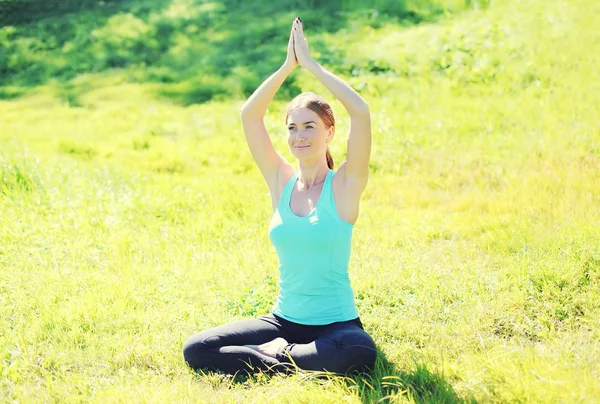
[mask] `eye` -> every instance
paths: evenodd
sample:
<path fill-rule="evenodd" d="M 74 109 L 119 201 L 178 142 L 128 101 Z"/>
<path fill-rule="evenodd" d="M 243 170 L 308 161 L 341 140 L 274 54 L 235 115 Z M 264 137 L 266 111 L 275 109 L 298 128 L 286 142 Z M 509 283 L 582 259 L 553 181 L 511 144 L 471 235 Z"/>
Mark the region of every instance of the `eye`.
<path fill-rule="evenodd" d="M 292 130 L 296 128 L 294 126 L 290 126 L 289 128 L 288 126 L 288 130 L 292 131 Z"/>
<path fill-rule="evenodd" d="M 311 125 L 307 125 L 306 127 L 307 129 L 311 129 L 314 127 Z"/>

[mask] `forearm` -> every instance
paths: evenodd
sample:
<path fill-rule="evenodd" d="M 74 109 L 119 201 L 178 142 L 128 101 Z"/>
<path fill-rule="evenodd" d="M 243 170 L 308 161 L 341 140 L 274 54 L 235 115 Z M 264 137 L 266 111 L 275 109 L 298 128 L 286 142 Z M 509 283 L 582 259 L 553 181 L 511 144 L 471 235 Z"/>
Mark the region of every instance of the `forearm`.
<path fill-rule="evenodd" d="M 284 64 L 258 87 L 242 107 L 241 112 L 242 116 L 249 117 L 263 117 L 267 110 L 269 105 L 277 91 L 285 80 L 294 69 L 294 67 L 287 66 Z"/>
<path fill-rule="evenodd" d="M 359 115 L 368 113 L 368 105 L 360 95 L 351 87 L 342 80 L 330 72 L 313 60 L 311 62 L 306 64 L 304 67 L 312 73 L 345 107 L 350 115 Z"/>

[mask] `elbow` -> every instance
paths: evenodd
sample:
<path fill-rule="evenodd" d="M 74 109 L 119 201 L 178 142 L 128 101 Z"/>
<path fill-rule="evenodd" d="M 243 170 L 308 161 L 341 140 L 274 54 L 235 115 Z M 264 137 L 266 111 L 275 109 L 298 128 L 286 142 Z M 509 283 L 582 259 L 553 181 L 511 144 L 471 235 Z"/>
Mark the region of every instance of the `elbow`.
<path fill-rule="evenodd" d="M 240 110 L 240 117 L 243 119 L 250 119 L 259 117 L 260 116 L 253 111 L 251 111 L 245 104 Z"/>
<path fill-rule="evenodd" d="M 366 102 L 362 102 L 353 109 L 352 114 L 353 115 L 357 116 L 366 117 L 370 116 L 370 112 L 368 104 Z"/>
<path fill-rule="evenodd" d="M 249 115 L 251 108 L 250 108 L 251 106 L 249 102 L 247 100 L 241 107 L 239 111 L 241 117 Z"/>

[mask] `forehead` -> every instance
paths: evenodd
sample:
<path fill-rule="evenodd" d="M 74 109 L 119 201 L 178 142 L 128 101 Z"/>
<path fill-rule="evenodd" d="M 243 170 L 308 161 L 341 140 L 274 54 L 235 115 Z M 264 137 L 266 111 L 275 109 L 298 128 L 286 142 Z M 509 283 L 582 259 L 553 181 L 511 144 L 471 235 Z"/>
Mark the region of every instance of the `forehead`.
<path fill-rule="evenodd" d="M 288 117 L 288 123 L 301 124 L 308 121 L 314 121 L 318 123 L 322 121 L 321 120 L 318 115 L 318 114 L 311 110 L 307 108 L 298 108 L 291 111 Z"/>

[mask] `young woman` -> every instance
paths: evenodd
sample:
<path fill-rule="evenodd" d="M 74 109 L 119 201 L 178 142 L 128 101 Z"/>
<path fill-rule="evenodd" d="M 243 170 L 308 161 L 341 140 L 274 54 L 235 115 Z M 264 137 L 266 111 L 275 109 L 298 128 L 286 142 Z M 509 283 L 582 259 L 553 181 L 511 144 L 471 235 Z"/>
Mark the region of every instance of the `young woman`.
<path fill-rule="evenodd" d="M 311 58 L 300 18 L 293 21 L 285 63 L 252 94 L 241 110 L 244 132 L 250 151 L 269 187 L 274 213 L 270 221 L 269 236 L 279 256 L 280 289 L 273 313 L 256 319 L 242 320 L 203 331 L 190 337 L 183 345 L 183 354 L 188 365 L 195 369 L 211 369 L 233 374 L 248 374 L 254 371 L 286 371 L 296 366 L 302 369 L 344 373 L 371 368 L 376 360 L 376 344 L 364 329 L 358 315 L 348 275 L 352 230 L 359 213 L 359 199 L 367 184 L 371 141 L 369 108 L 363 99 L 349 86 Z M 299 65 L 308 70 L 338 98 L 352 117 L 346 159 L 336 172 L 327 146 L 335 134 L 335 120 L 330 106 L 321 98 L 312 93 L 302 93 L 290 103 L 285 119 L 288 130 L 288 144 L 299 165 L 299 172 L 275 150 L 263 122 L 265 112 L 274 95 L 285 79 Z"/>

